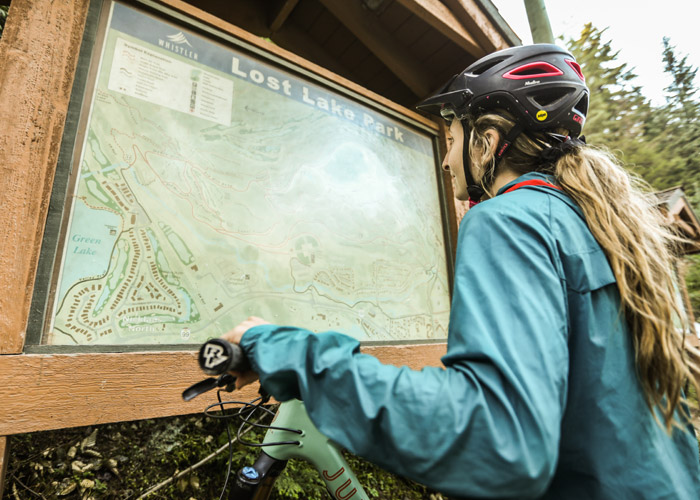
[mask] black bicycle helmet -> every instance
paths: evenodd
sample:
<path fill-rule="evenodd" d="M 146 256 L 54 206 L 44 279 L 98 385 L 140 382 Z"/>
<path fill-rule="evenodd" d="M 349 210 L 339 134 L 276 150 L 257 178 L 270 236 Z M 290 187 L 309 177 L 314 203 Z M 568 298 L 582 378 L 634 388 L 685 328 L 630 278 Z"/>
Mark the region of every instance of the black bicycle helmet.
<path fill-rule="evenodd" d="M 490 109 L 497 108 L 505 109 L 514 115 L 524 130 L 549 130 L 561 127 L 569 131 L 572 137 L 579 136 L 584 126 L 588 107 L 589 93 L 581 68 L 569 52 L 554 44 L 536 44 L 509 48 L 491 54 L 482 58 L 451 79 L 439 92 L 420 103 L 417 108 L 432 114 L 453 113 L 459 120 L 469 115 L 475 117 Z"/>
<path fill-rule="evenodd" d="M 483 57 L 449 80 L 439 92 L 418 104 L 417 109 L 449 119 L 455 118 L 462 121 L 466 139 L 469 133 L 467 117 L 475 118 L 491 109 L 500 108 L 508 111 L 516 118 L 516 124 L 502 140 L 496 151 L 496 164 L 500 161 L 510 145 L 523 130 L 546 131 L 561 128 L 568 130 L 571 137 L 578 137 L 582 132 L 588 109 L 589 93 L 581 68 L 569 52 L 554 44 L 535 44 L 508 48 Z M 474 180 L 468 167 L 468 149 L 464 148 L 464 165 L 469 197 L 477 202 L 485 192 Z"/>

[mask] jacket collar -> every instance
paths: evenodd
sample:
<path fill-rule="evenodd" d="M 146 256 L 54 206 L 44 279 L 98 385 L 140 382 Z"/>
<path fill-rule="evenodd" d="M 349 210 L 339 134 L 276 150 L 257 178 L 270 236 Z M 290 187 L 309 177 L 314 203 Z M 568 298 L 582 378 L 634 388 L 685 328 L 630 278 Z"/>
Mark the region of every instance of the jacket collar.
<path fill-rule="evenodd" d="M 529 172 L 508 183 L 499 189 L 496 195 L 497 196 L 503 193 L 514 186 L 520 183 L 531 180 L 541 180 L 556 185 L 556 181 L 554 177 L 550 175 L 538 172 Z"/>
<path fill-rule="evenodd" d="M 508 183 L 498 190 L 496 196 L 499 196 L 518 184 L 526 181 L 535 180 L 540 180 L 552 184 L 557 185 L 555 177 L 551 175 L 538 172 L 529 172 Z M 544 186 L 528 186 L 526 185 L 522 188 L 536 190 L 547 193 L 558 198 L 575 211 L 579 216 L 585 220 L 583 213 L 576 203 L 561 189 L 554 189 Z"/>

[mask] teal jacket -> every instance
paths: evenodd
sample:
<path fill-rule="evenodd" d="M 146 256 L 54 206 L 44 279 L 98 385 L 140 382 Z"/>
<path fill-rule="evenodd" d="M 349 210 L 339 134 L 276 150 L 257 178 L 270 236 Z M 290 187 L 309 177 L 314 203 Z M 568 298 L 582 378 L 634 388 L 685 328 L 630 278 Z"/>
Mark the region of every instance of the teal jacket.
<path fill-rule="evenodd" d="M 528 174 L 502 189 L 497 196 L 474 207 L 466 215 L 460 228 L 447 350 L 442 360 L 446 368 L 427 367 L 419 371 L 386 365 L 360 351 L 359 341 L 336 332 L 314 333 L 298 328 L 264 325 L 247 330 L 241 343 L 265 389 L 278 400 L 302 398 L 315 425 L 334 441 L 386 469 L 419 481 L 454 498 L 610 499 L 619 500 L 699 499 L 700 493 L 698 446 L 691 424 L 669 437 L 649 412 L 635 373 L 633 348 L 626 325 L 619 315 L 620 300 L 614 276 L 603 252 L 588 229 L 580 209 L 561 191 L 546 187 L 524 187 L 504 194 L 509 187 L 524 180 L 547 179 L 540 174 Z"/>

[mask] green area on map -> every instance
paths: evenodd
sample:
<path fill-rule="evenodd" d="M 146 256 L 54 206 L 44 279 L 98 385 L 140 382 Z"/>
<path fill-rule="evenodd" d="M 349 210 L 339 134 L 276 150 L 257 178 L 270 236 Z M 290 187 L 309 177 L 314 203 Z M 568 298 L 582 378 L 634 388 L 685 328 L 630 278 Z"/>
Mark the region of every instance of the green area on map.
<path fill-rule="evenodd" d="M 51 327 L 43 342 L 51 344 L 193 344 L 223 333 L 252 314 L 278 324 L 295 324 L 315 331 L 338 330 L 362 340 L 393 342 L 445 338 L 449 313 L 448 275 L 434 159 L 382 135 L 286 97 L 110 30 L 98 77 L 64 249 Z M 108 88 L 118 37 L 166 57 L 233 82 L 230 123 L 224 124 Z"/>

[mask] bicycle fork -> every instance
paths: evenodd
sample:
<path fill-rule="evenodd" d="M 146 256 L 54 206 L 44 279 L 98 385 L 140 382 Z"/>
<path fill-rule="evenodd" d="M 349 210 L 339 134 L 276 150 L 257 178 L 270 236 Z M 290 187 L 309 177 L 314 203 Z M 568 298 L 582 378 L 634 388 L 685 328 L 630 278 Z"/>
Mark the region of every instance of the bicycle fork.
<path fill-rule="evenodd" d="M 287 460 L 278 460 L 271 457 L 263 451 L 259 456 L 253 466 L 240 469 L 236 476 L 234 484 L 229 493 L 229 500 L 236 500 L 247 499 L 254 500 L 266 500 L 270 497 L 274 483 L 287 464 Z"/>

